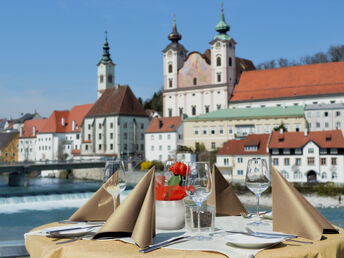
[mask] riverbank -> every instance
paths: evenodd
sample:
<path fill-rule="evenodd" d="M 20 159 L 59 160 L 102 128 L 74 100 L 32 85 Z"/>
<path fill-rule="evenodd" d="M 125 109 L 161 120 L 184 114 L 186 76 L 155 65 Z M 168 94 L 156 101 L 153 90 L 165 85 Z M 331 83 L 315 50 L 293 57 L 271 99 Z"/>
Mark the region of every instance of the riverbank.
<path fill-rule="evenodd" d="M 340 204 L 337 197 L 323 196 L 319 196 L 315 194 L 308 194 L 303 196 L 315 207 L 320 208 L 335 208 L 344 207 L 344 205 L 343 200 Z M 238 196 L 242 203 L 249 205 L 256 205 L 257 203 L 257 198 L 251 193 L 246 193 L 244 194 L 239 194 Z M 260 205 L 263 206 L 272 207 L 272 198 L 271 194 L 267 195 L 263 195 L 260 199 Z"/>

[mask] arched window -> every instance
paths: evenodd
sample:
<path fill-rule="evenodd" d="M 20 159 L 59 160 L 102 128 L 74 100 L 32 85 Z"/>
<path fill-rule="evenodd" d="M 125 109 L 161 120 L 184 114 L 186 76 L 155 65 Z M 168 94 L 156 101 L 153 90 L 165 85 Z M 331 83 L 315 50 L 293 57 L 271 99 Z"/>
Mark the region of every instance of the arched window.
<path fill-rule="evenodd" d="M 197 78 L 195 76 L 193 79 L 193 85 L 197 85 Z"/>
<path fill-rule="evenodd" d="M 216 64 L 217 66 L 221 66 L 221 58 L 219 55 L 216 60 Z"/>
<path fill-rule="evenodd" d="M 283 170 L 281 171 L 283 172 L 281 172 L 284 178 L 289 179 L 289 175 L 287 171 Z"/>
<path fill-rule="evenodd" d="M 108 75 L 108 82 L 111 83 L 112 83 L 113 79 L 112 75 Z"/>
<path fill-rule="evenodd" d="M 326 178 L 327 180 L 327 176 L 326 172 L 322 172 L 321 178 L 325 180 Z"/>
<path fill-rule="evenodd" d="M 173 86 L 173 80 L 171 79 L 169 79 L 169 87 L 172 88 Z"/>
<path fill-rule="evenodd" d="M 228 60 L 228 65 L 231 66 L 232 66 L 232 58 L 230 56 Z"/>
<path fill-rule="evenodd" d="M 332 172 L 332 180 L 336 180 L 337 178 L 337 173 L 336 172 Z"/>
<path fill-rule="evenodd" d="M 196 106 L 192 106 L 192 115 L 196 115 Z"/>
<path fill-rule="evenodd" d="M 168 72 L 171 73 L 173 72 L 173 69 L 172 64 L 169 64 L 168 67 Z"/>
<path fill-rule="evenodd" d="M 104 76 L 102 75 L 100 75 L 99 80 L 100 78 L 100 83 L 103 83 L 104 79 Z"/>
<path fill-rule="evenodd" d="M 221 82 L 221 73 L 217 73 L 217 82 Z"/>

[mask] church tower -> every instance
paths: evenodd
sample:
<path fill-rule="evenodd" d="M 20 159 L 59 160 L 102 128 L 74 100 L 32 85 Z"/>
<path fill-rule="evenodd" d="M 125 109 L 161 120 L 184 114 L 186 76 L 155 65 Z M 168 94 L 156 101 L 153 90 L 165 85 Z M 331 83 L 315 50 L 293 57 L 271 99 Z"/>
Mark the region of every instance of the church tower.
<path fill-rule="evenodd" d="M 115 80 L 115 76 L 114 69 L 115 65 L 112 61 L 109 50 L 110 48 L 107 39 L 107 32 L 105 32 L 106 34 L 105 40 L 103 48 L 103 54 L 101 59 L 97 65 L 98 67 L 98 98 L 100 97 L 105 90 L 105 89 L 110 87 L 114 87 Z"/>
<path fill-rule="evenodd" d="M 233 89 L 234 85 L 236 81 L 236 67 L 235 48 L 236 42 L 226 33 L 230 30 L 230 26 L 226 23 L 223 11 L 223 4 L 222 2 L 221 10 L 221 14 L 219 23 L 217 24 L 215 28 L 218 33 L 210 43 L 211 47 L 211 51 L 212 81 L 213 84 L 221 84 L 225 83 L 229 86 L 228 92 L 230 96 Z"/>

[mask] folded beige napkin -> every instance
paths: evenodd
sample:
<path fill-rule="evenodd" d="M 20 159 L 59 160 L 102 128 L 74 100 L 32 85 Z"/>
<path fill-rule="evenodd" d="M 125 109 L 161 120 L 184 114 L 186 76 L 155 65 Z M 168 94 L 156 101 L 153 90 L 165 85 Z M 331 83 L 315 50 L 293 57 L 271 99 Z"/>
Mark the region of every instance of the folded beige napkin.
<path fill-rule="evenodd" d="M 216 216 L 233 216 L 240 215 L 241 211 L 247 214 L 247 211 L 237 196 L 228 182 L 223 176 L 222 174 L 215 165 L 213 165 L 212 176 L 212 181 L 213 183 L 212 188 L 212 192 L 208 199 L 208 204 L 215 205 L 216 209 Z"/>
<path fill-rule="evenodd" d="M 116 237 L 131 236 L 139 247 L 145 247 L 151 244 L 154 236 L 155 236 L 155 167 L 153 167 L 140 181 L 127 197 L 108 219 L 106 222 L 93 238 L 96 239 L 106 237 Z"/>
<path fill-rule="evenodd" d="M 106 191 L 104 187 L 109 184 L 116 184 L 116 181 L 118 181 L 118 174 L 116 171 L 97 191 L 97 192 L 92 195 L 90 199 L 73 214 L 68 220 L 75 221 L 103 221 L 107 220 L 109 216 L 113 213 L 114 209 L 118 206 L 120 202 L 119 196 L 117 197 L 116 202 L 116 207 L 114 205 L 113 197 Z"/>
<path fill-rule="evenodd" d="M 273 225 L 273 230 L 290 234 L 294 234 L 308 239 L 317 240 L 321 240 L 324 230 L 328 233 L 333 233 L 337 232 L 335 228 L 305 199 L 301 193 L 299 193 L 273 166 L 272 171 L 272 203 Z"/>

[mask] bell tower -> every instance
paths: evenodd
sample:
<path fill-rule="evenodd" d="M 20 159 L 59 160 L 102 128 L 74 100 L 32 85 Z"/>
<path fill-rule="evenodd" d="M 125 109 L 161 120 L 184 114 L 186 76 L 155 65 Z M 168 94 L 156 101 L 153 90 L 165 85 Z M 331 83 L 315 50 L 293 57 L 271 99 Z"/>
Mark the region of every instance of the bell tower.
<path fill-rule="evenodd" d="M 99 98 L 105 90 L 105 89 L 110 87 L 114 87 L 115 83 L 115 76 L 114 69 L 115 65 L 112 61 L 109 50 L 110 48 L 107 39 L 107 31 L 105 31 L 105 40 L 103 48 L 103 54 L 101 59 L 97 65 L 98 67 L 98 74 L 97 78 L 98 86 L 98 90 L 97 97 Z"/>

